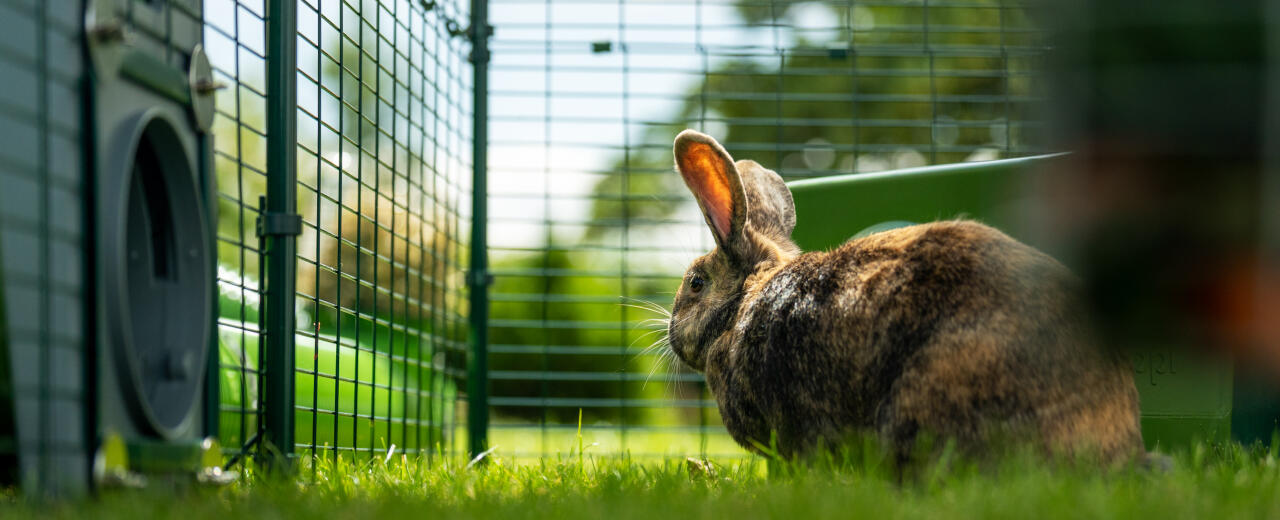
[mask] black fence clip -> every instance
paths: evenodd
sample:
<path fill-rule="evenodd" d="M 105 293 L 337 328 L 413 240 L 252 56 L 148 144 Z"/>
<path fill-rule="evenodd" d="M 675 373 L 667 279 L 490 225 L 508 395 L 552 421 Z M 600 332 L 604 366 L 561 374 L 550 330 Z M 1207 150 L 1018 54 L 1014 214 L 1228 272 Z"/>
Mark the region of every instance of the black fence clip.
<path fill-rule="evenodd" d="M 486 272 L 477 272 L 468 270 L 466 274 L 466 282 L 469 287 L 487 287 L 493 285 L 494 281 L 494 276 Z"/>
<path fill-rule="evenodd" d="M 259 215 L 256 223 L 258 228 L 256 229 L 258 237 L 279 236 L 296 236 L 301 234 L 302 224 L 302 220 L 300 215 L 291 213 L 278 213 L 266 212 Z"/>

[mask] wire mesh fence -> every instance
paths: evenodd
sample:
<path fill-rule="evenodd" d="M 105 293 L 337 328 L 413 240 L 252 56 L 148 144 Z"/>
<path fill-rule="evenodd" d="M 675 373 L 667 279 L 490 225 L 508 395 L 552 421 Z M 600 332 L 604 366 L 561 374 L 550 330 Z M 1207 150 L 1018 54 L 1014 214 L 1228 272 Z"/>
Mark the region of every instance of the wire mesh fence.
<path fill-rule="evenodd" d="M 508 455 L 543 455 L 573 449 L 579 431 L 597 453 L 741 455 L 723 430 L 701 375 L 685 371 L 662 353 L 662 316 L 686 264 L 713 243 L 671 166 L 670 139 L 684 127 L 698 128 L 719 138 L 734 156 L 758 160 L 789 179 L 1040 153 L 1039 76 L 1043 45 L 1025 4 L 999 0 L 771 1 L 745 0 L 496 0 L 487 4 L 495 25 L 488 87 L 477 79 L 475 39 L 488 31 L 469 26 L 470 6 L 459 0 L 204 0 L 203 43 L 219 83 L 212 153 L 217 214 L 218 356 L 216 371 L 218 434 L 228 450 L 239 453 L 272 430 L 282 452 L 314 456 L 371 456 L 375 453 L 456 451 L 462 432 L 464 382 L 492 395 L 470 424 Z M 468 283 L 483 283 L 483 271 L 467 276 L 468 232 L 488 231 L 493 317 L 479 329 L 489 334 L 488 369 L 468 378 Z M 71 240 L 76 232 L 54 229 L 52 201 L 75 187 L 43 172 L 53 164 L 49 147 L 38 163 L 12 162 L 5 174 L 41 194 L 36 212 L 7 220 L 5 246 L 24 233 Z M 15 313 L 44 311 L 73 288 L 40 271 L 7 277 L 6 293 L 38 292 L 39 306 L 6 307 L 13 330 L 41 322 L 25 336 L 31 344 L 75 343 L 49 331 L 48 321 L 14 319 Z M 474 144 L 488 145 L 488 215 L 471 214 Z M 55 105 L 41 97 L 38 113 L 5 104 L 4 117 L 50 118 Z M 488 139 L 472 129 L 488 98 Z M 55 350 L 42 349 L 41 367 L 57 366 Z M 126 2 L 146 14 L 157 2 Z M 47 79 L 63 79 L 58 70 L 38 70 Z"/>
<path fill-rule="evenodd" d="M 296 162 L 296 208 L 303 226 L 297 241 L 296 277 L 290 282 L 296 331 L 289 331 L 293 346 L 292 450 L 301 455 L 386 452 L 452 451 L 465 345 L 462 265 L 467 253 L 464 239 L 469 201 L 471 98 L 467 43 L 456 28 L 467 12 L 461 2 L 302 0 L 296 4 L 296 62 L 296 118 L 284 118 L 298 138 L 287 150 Z M 214 133 L 219 206 L 220 366 L 220 437 L 233 451 L 256 441 L 263 428 L 265 261 L 258 223 L 273 173 L 267 169 L 268 139 L 280 129 L 268 129 L 269 76 L 266 35 L 270 21 L 263 1 L 207 0 L 205 39 L 218 78 L 232 86 L 220 94 Z"/>
<path fill-rule="evenodd" d="M 793 179 L 1046 153 L 1041 78 L 1048 47 L 1033 4 L 1017 0 L 130 0 L 67 3 L 0 0 L 0 71 L 11 89 L 0 97 L 0 180 L 0 414 L 27 419 L 0 423 L 0 481 L 50 481 L 69 474 L 83 487 L 83 467 L 121 412 L 95 393 L 115 383 L 100 330 L 114 318 L 101 311 L 97 213 L 107 138 L 92 127 L 109 91 L 91 72 L 109 52 L 89 41 L 115 33 L 130 57 L 107 68 L 196 115 L 195 100 L 213 86 L 194 75 L 199 37 L 219 83 L 210 157 L 217 215 L 218 361 L 212 370 L 219 438 L 237 456 L 261 441 L 294 456 L 371 457 L 377 454 L 458 452 L 469 426 L 473 453 L 492 445 L 508 456 L 542 456 L 589 446 L 595 453 L 737 455 L 701 376 L 680 366 L 662 344 L 668 305 L 690 260 L 713 247 L 700 213 L 671 167 L 671 139 L 685 127 L 713 134 L 738 159 L 753 159 Z M 205 430 L 164 440 L 142 430 L 129 441 L 195 443 Z M 1258 125 L 1229 125 L 1225 116 L 1207 128 L 1252 134 Z M 1128 124 L 1111 112 L 1089 124 Z M 1209 148 L 1229 149 L 1228 142 L 1195 136 Z M 1171 136 L 1192 127 L 1173 115 Z M 492 12 L 493 40 L 480 12 Z M 1253 86 L 1252 71 L 1232 80 Z M 1103 81 L 1133 82 L 1127 72 Z M 1078 105 L 1113 112 L 1113 104 Z"/>
<path fill-rule="evenodd" d="M 409 452 L 434 450 L 450 439 L 460 371 L 465 355 L 465 322 L 461 307 L 464 255 L 461 233 L 469 167 L 470 104 L 468 42 L 450 31 L 457 19 L 466 15 L 455 3 L 442 3 L 429 10 L 410 2 L 364 2 L 360 5 L 317 2 L 299 6 L 299 204 L 305 228 L 299 242 L 298 300 L 306 318 L 298 323 L 297 447 L 313 451 L 325 448 L 384 452 L 394 444 Z"/>
<path fill-rule="evenodd" d="M 1046 152 L 1041 84 L 1046 35 L 1033 15 L 1038 6 L 1018 0 L 120 0 L 103 3 L 0 0 L 0 71 L 11 89 L 0 97 L 0 414 L 35 419 L 0 424 L 0 481 L 80 475 L 104 432 L 96 218 L 102 136 L 89 126 L 111 100 L 95 100 L 94 38 L 125 42 L 132 86 L 195 111 L 194 100 L 212 86 L 182 74 L 195 63 L 200 32 L 218 84 L 211 163 L 217 213 L 218 359 L 212 381 L 222 445 L 240 455 L 270 432 L 273 447 L 294 455 L 369 457 L 386 452 L 456 452 L 469 425 L 473 452 L 494 445 L 504 454 L 541 457 L 585 445 L 597 453 L 723 455 L 745 454 L 726 435 L 701 375 L 687 371 L 664 350 L 665 312 L 688 261 L 713 247 L 701 216 L 671 166 L 671 137 L 684 128 L 696 128 L 721 139 L 728 151 L 778 171 L 787 180 Z M 1250 137 L 1258 125 L 1151 124 L 1144 111 L 1090 116 L 1092 124 L 1167 126 L 1176 149 L 1192 134 L 1204 147 L 1230 149 L 1222 127 Z M 1098 80 L 1131 86 L 1130 68 Z M 470 22 L 491 11 L 496 36 Z M 1253 90 L 1252 68 L 1232 80 Z M 1077 103 L 1100 111 L 1133 103 Z M 1210 127 L 1216 141 L 1183 130 Z"/>
<path fill-rule="evenodd" d="M 661 355 L 662 311 L 669 303 L 689 260 L 713 247 L 700 215 L 671 167 L 671 140 L 678 131 L 691 126 L 718 137 L 734 157 L 754 159 L 789 179 L 1026 155 L 1042 151 L 1038 77 L 1045 46 L 1025 3 L 993 0 L 787 1 L 495 0 L 490 130 L 490 248 L 495 278 L 491 323 L 491 442 L 517 454 L 538 455 L 570 450 L 578 430 L 602 452 L 740 454 L 725 434 L 700 374 L 688 372 Z"/>
<path fill-rule="evenodd" d="M 257 405 L 261 380 L 259 339 L 262 334 L 262 257 L 254 226 L 260 211 L 258 199 L 266 194 L 266 116 L 265 15 L 262 2 L 210 1 L 205 4 L 204 44 L 208 49 L 216 78 L 230 86 L 219 93 L 214 128 L 214 166 L 216 177 L 218 226 L 217 230 L 219 305 L 219 432 L 222 442 L 230 449 L 237 449 L 255 436 L 261 424 Z"/>

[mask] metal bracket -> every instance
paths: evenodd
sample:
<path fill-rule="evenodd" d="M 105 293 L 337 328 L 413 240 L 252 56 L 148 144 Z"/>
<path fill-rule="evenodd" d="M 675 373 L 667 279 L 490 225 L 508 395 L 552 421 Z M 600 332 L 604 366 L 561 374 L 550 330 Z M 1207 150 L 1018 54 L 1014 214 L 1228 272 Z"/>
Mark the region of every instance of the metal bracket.
<path fill-rule="evenodd" d="M 266 195 L 259 195 L 259 205 L 260 213 L 256 221 L 256 235 L 260 238 L 275 236 L 296 236 L 301 234 L 301 215 L 287 212 L 270 212 L 266 210 L 267 206 Z"/>
<path fill-rule="evenodd" d="M 490 53 L 488 47 L 488 40 L 493 37 L 495 30 L 493 25 L 486 25 L 483 30 L 478 30 L 474 27 L 469 27 L 466 29 L 459 29 L 449 28 L 450 35 L 459 36 L 465 35 L 472 44 L 472 49 L 468 57 L 469 61 L 474 64 L 488 63 L 490 57 Z M 451 21 L 448 23 L 455 23 Z"/>
<path fill-rule="evenodd" d="M 445 32 L 451 37 L 466 37 L 473 42 L 480 37 L 476 32 L 472 26 L 463 27 L 460 22 L 446 15 L 440 16 L 444 20 Z M 432 11 L 436 6 L 436 1 L 422 1 L 421 4 L 425 11 Z M 491 38 L 495 32 L 495 27 L 490 24 L 485 27 L 484 38 Z"/>
<path fill-rule="evenodd" d="M 125 52 L 132 37 L 123 15 L 124 9 L 119 0 L 90 0 L 85 4 L 84 29 L 86 37 L 84 40 L 99 81 L 114 79 L 119 72 Z"/>
<path fill-rule="evenodd" d="M 211 66 L 201 44 L 197 44 L 192 51 L 188 73 L 188 87 L 190 91 L 191 103 L 190 107 L 197 127 L 203 132 L 208 133 L 212 128 L 215 112 L 215 98 L 214 93 L 218 90 L 225 89 L 227 85 L 214 79 Z"/>
<path fill-rule="evenodd" d="M 485 272 L 478 272 L 470 270 L 466 272 L 466 282 L 469 287 L 485 287 L 493 285 L 495 279 L 492 274 Z"/>
<path fill-rule="evenodd" d="M 463 29 L 457 21 L 452 19 L 445 19 L 445 28 L 447 33 L 452 37 L 464 36 L 469 34 L 469 29 Z"/>
<path fill-rule="evenodd" d="M 301 234 L 302 224 L 302 220 L 300 215 L 291 213 L 262 213 L 257 220 L 257 234 L 259 237 L 278 236 L 296 236 Z"/>

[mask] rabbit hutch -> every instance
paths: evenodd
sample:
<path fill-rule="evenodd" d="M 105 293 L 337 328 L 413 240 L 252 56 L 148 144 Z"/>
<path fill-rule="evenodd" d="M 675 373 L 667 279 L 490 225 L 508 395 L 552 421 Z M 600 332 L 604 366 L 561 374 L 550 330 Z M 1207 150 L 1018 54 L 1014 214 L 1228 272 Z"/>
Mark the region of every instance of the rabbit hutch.
<path fill-rule="evenodd" d="M 567 451 L 581 441 L 601 454 L 747 456 L 726 434 L 702 376 L 679 365 L 662 346 L 663 318 L 688 262 L 714 245 L 672 166 L 671 139 L 686 127 L 713 134 L 735 158 L 755 160 L 792 182 L 799 218 L 795 238 L 805 249 L 829 248 L 860 232 L 958 216 L 978 218 L 1083 266 L 1134 266 L 1137 256 L 1112 265 L 1045 232 L 1058 216 L 1038 211 L 1054 166 L 1095 156 L 1120 129 L 1169 128 L 1167 143 L 1203 138 L 1207 157 L 1247 167 L 1259 117 L 1226 111 L 1203 123 L 1191 119 L 1143 120 L 1182 91 L 1143 98 L 1101 72 L 1064 86 L 1059 71 L 1088 66 L 1090 57 L 1055 51 L 1037 5 L 1010 0 L 492 0 L 0 0 L 0 136 L 0 482 L 35 493 L 80 494 L 97 486 L 188 476 L 208 481 L 250 458 L 285 467 L 312 459 L 479 453 L 496 446 L 517 459 Z M 1125 328 L 1116 342 L 1147 338 L 1133 353 L 1149 445 L 1271 431 L 1277 400 L 1240 379 L 1228 361 L 1195 358 L 1186 342 Z M 1110 46 L 1126 43 L 1097 28 L 1104 6 L 1091 4 L 1072 19 L 1071 29 Z M 1238 77 L 1225 84 L 1261 97 L 1262 77 Z M 1128 323 L 1146 299 L 1113 308 L 1116 321 Z M 1207 27 L 1229 26 L 1244 15 L 1225 8 Z M 1226 140 L 1190 128 L 1231 129 Z M 1136 8 L 1128 23 L 1153 14 Z"/>
<path fill-rule="evenodd" d="M 86 489 L 99 441 L 110 438 L 128 445 L 140 465 L 147 466 L 161 450 L 198 462 L 212 425 L 206 383 L 214 342 L 215 270 L 207 132 L 212 122 L 212 70 L 200 44 L 203 31 L 199 3 L 179 2 L 163 6 L 102 1 L 11 4 L 5 7 L 7 106 L 4 122 L 5 146 L 3 243 L 4 335 L 0 341 L 4 370 L 1 376 L 5 475 L 29 488 L 75 491 Z"/>

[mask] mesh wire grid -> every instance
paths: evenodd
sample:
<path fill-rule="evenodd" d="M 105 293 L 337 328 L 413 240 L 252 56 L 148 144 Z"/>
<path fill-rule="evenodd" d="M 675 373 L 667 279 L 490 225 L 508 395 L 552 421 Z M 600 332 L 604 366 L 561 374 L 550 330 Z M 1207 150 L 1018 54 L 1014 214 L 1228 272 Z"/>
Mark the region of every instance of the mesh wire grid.
<path fill-rule="evenodd" d="M 296 317 L 294 450 L 300 454 L 379 453 L 452 451 L 458 386 L 465 360 L 462 264 L 467 253 L 462 240 L 469 197 L 470 103 L 468 41 L 457 36 L 457 23 L 467 15 L 459 2 L 304 0 L 297 2 L 297 208 L 304 226 L 297 242 Z M 221 438 L 233 451 L 251 441 L 260 428 L 262 258 L 254 226 L 267 185 L 265 109 L 267 96 L 263 1 L 206 1 L 206 45 L 220 79 L 234 86 L 221 94 L 215 131 L 219 200 L 219 283 L 221 290 Z"/>
<path fill-rule="evenodd" d="M 490 196 L 493 275 L 491 443 L 514 455 L 546 455 L 598 443 L 597 453 L 741 455 L 727 438 L 701 379 L 644 348 L 662 330 L 647 302 L 666 307 L 688 261 L 712 246 L 701 219 L 671 168 L 670 140 L 680 128 L 695 127 L 717 136 L 736 157 L 756 159 L 789 179 L 1040 153 L 1039 62 L 1046 51 L 1027 4 L 1003 0 L 767 1 L 745 0 L 499 0 L 492 2 L 497 38 L 493 41 Z M 297 211 L 303 217 L 293 309 L 296 319 L 295 451 L 314 454 L 454 451 L 465 356 L 463 267 L 469 198 L 471 89 L 461 2 L 390 0 L 297 0 Z M 84 458 L 83 429 L 51 413 L 82 403 L 80 303 L 83 187 L 76 82 L 80 76 L 79 3 L 0 0 L 0 18 L 24 30 L 0 31 L 0 67 L 12 90 L 0 100 L 0 123 L 22 137 L 1 150 L 0 237 L 6 299 L 34 304 L 4 306 L 4 345 L 22 369 L 0 385 L 17 404 L 42 410 L 35 433 L 24 438 L 0 427 L 0 458 L 32 452 L 37 479 Z M 267 170 L 266 2 L 271 0 L 204 0 L 204 44 L 226 89 L 219 94 L 214 156 L 218 194 L 220 437 L 236 451 L 261 430 L 263 258 L 255 226 L 271 175 Z M 136 40 L 178 63 L 188 48 L 173 46 L 171 23 L 195 24 L 195 8 L 185 8 Z M 132 18 L 154 0 L 126 1 Z"/>
<path fill-rule="evenodd" d="M 686 126 L 717 135 L 736 157 L 756 159 L 790 178 L 1027 154 L 1039 151 L 1036 80 L 1043 47 L 1023 4 L 996 1 L 842 2 L 503 0 L 494 3 L 492 110 L 490 251 L 494 258 L 491 443 L 519 456 L 571 450 L 576 431 L 606 452 L 734 454 L 699 375 L 683 371 L 642 348 L 658 330 L 643 302 L 667 303 L 688 260 L 711 247 L 700 218 L 670 168 L 670 138 Z M 464 359 L 463 230 L 467 223 L 471 93 L 466 41 L 458 29 L 466 11 L 456 2 L 302 0 L 297 3 L 297 212 L 303 216 L 296 285 L 295 448 L 312 454 L 452 450 Z M 246 444 L 260 429 L 263 255 L 254 228 L 268 184 L 264 0 L 207 0 L 204 37 L 218 79 L 232 86 L 219 94 L 214 156 L 218 194 L 220 437 L 231 450 Z M 6 242 L 24 233 L 74 242 L 76 231 L 59 229 L 51 205 L 79 188 L 53 175 L 50 163 L 7 168 L 36 188 L 37 216 L 5 219 Z M 6 292 L 38 291 L 35 309 L 46 319 L 8 319 L 15 340 L 76 344 L 48 326 L 49 307 L 77 290 L 45 272 L 7 276 Z M 6 105 L 6 118 L 33 118 L 54 137 L 36 144 L 41 162 L 74 137 L 54 117 L 47 92 L 26 109 Z M 42 42 L 33 61 L 8 51 L 4 59 L 28 67 L 38 82 L 70 76 L 51 68 Z M 42 348 L 39 373 L 49 378 L 58 350 Z M 61 34 L 75 25 L 74 17 L 42 29 Z M 44 402 L 63 394 L 45 384 L 38 398 Z M 165 34 L 144 34 L 143 44 L 164 45 Z M 39 246 L 47 258 L 57 244 Z"/>
<path fill-rule="evenodd" d="M 386 452 L 394 444 L 407 453 L 452 449 L 454 416 L 465 353 L 465 316 L 462 312 L 464 252 L 462 237 L 463 205 L 469 203 L 470 67 L 466 57 L 471 43 L 456 34 L 456 24 L 467 15 L 457 3 L 438 3 L 429 10 L 408 1 L 365 1 L 361 3 L 305 2 L 299 6 L 299 204 L 305 228 L 299 244 L 298 302 L 309 318 L 298 322 L 297 439 L 299 448 Z"/>
<path fill-rule="evenodd" d="M 260 212 L 259 198 L 266 194 L 266 106 L 265 27 L 263 1 L 212 1 L 206 1 L 204 41 L 217 79 L 230 87 L 219 92 L 213 130 L 218 219 L 217 236 L 219 302 L 219 438 L 228 450 L 237 450 L 256 434 L 261 424 L 257 405 L 261 380 L 259 339 L 262 334 L 262 262 L 261 247 L 255 233 L 255 222 Z"/>
<path fill-rule="evenodd" d="M 789 179 L 1032 154 L 1041 151 L 1038 75 L 1045 47 L 1025 4 L 994 0 L 899 0 L 792 2 L 740 0 L 496 0 L 490 4 L 495 29 L 490 96 L 490 248 L 493 273 L 491 336 L 491 442 L 516 455 L 537 456 L 576 449 L 578 431 L 599 453 L 742 455 L 727 437 L 701 377 L 662 357 L 660 317 L 647 301 L 667 308 L 688 262 L 714 245 L 695 206 L 672 169 L 671 140 L 679 130 L 691 126 L 716 136 L 736 159 L 752 158 Z"/>

